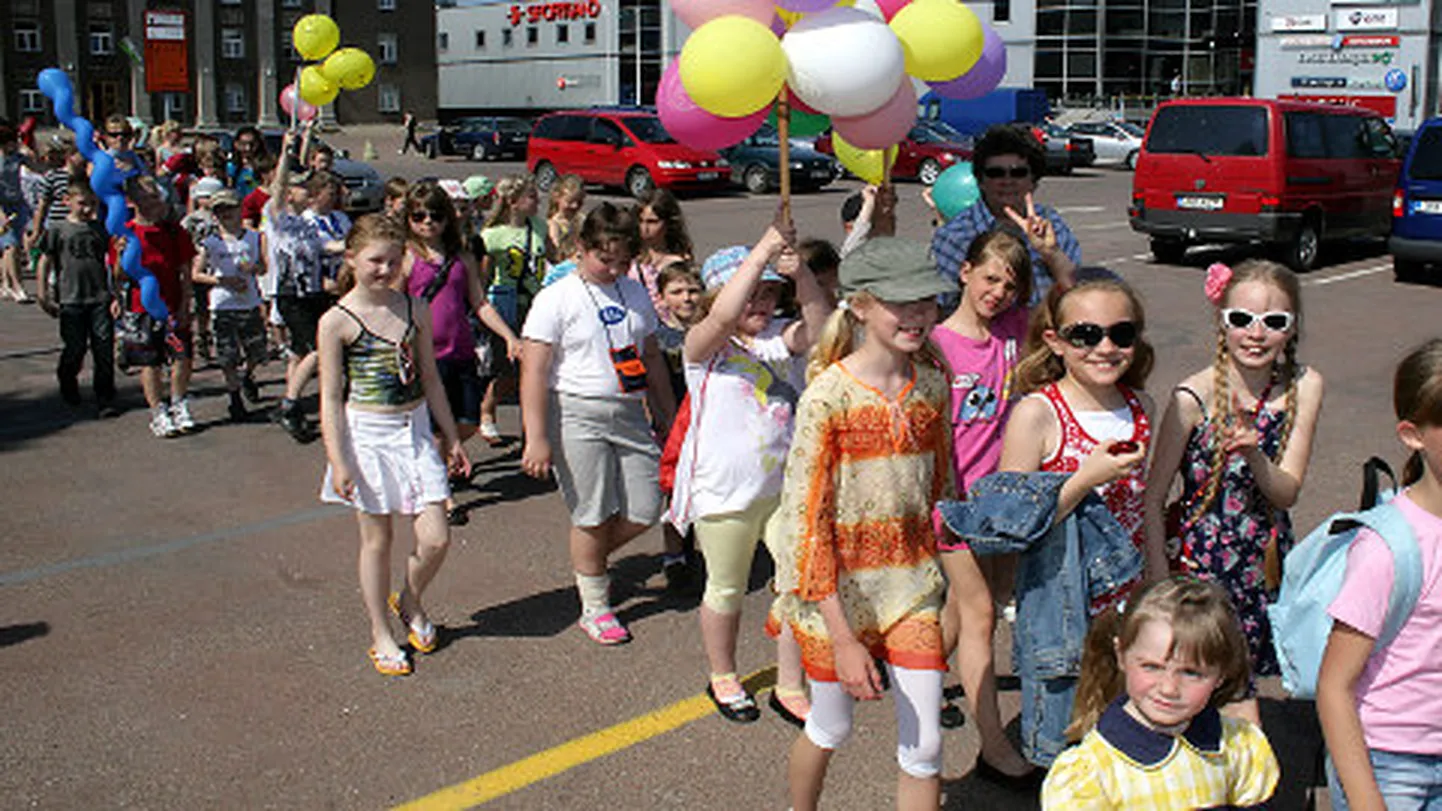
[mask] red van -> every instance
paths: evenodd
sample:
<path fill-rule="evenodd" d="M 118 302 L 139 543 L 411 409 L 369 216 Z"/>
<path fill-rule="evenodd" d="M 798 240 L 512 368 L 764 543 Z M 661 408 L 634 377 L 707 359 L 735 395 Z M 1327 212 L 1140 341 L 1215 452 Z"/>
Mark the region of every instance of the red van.
<path fill-rule="evenodd" d="M 534 174 L 538 187 L 546 192 L 558 176 L 569 173 L 580 175 L 587 183 L 622 187 L 639 200 L 658 187 L 673 189 L 721 189 L 729 186 L 731 169 L 726 160 L 715 152 L 696 150 L 676 142 L 665 130 L 656 114 L 642 109 L 604 109 L 560 111 L 539 118 L 532 129 L 526 152 L 528 170 Z"/>
<path fill-rule="evenodd" d="M 1361 107 L 1250 98 L 1197 98 L 1162 103 L 1154 113 L 1137 162 L 1129 216 L 1134 230 L 1150 235 L 1151 251 L 1159 262 L 1178 263 L 1190 244 L 1259 241 L 1276 249 L 1285 263 L 1299 272 L 1314 267 L 1322 241 L 1355 237 L 1386 237 L 1391 225 L 1391 197 L 1400 165 L 1392 132 L 1379 114 Z"/>

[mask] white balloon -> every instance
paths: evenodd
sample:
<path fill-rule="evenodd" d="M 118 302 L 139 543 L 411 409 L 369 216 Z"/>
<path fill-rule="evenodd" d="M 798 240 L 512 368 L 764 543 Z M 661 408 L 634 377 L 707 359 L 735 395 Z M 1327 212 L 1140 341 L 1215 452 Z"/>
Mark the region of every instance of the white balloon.
<path fill-rule="evenodd" d="M 803 17 L 783 37 L 782 46 L 789 63 L 788 86 L 805 102 L 816 110 L 833 116 L 854 117 L 873 112 L 892 99 L 905 75 L 905 59 L 901 43 L 885 22 L 869 13 L 848 7 L 835 7 Z"/>

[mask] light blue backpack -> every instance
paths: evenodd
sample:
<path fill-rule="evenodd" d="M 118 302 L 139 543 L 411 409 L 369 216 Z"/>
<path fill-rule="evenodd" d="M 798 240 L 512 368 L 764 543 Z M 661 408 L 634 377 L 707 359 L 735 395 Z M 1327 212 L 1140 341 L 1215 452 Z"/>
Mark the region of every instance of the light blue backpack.
<path fill-rule="evenodd" d="M 1379 651 L 1393 640 L 1413 610 L 1421 592 L 1423 569 L 1420 547 L 1401 510 L 1389 501 L 1394 492 L 1380 495 L 1384 503 L 1353 513 L 1338 513 L 1328 518 L 1285 556 L 1279 598 L 1268 609 L 1275 651 L 1280 665 L 1284 689 L 1295 698 L 1314 698 L 1321 664 L 1333 622 L 1327 611 L 1341 588 L 1346 569 L 1348 551 L 1360 528 L 1369 528 L 1384 540 L 1393 554 L 1394 576 L 1382 630 L 1374 645 Z M 1375 458 L 1367 463 L 1367 484 L 1364 489 L 1363 507 L 1378 500 L 1375 472 L 1378 467 L 1391 475 L 1384 462 Z"/>

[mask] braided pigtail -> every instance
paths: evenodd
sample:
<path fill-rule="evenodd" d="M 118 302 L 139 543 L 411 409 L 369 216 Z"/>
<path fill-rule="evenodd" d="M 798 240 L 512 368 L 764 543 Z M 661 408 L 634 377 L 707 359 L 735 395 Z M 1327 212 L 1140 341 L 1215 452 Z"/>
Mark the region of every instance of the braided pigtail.
<path fill-rule="evenodd" d="M 1273 462 L 1280 464 L 1287 449 L 1296 418 L 1299 380 L 1301 372 L 1296 356 L 1297 351 L 1298 337 L 1294 334 L 1288 341 L 1284 349 L 1284 360 L 1279 374 L 1287 380 L 1287 387 L 1284 420 L 1281 437 Z M 1258 404 L 1258 409 L 1262 408 L 1266 404 Z"/>
<path fill-rule="evenodd" d="M 1186 518 L 1183 525 L 1184 529 L 1197 522 L 1210 508 L 1215 501 L 1225 470 L 1228 457 L 1223 451 L 1224 427 L 1233 422 L 1229 381 L 1230 360 L 1224 331 L 1218 331 L 1217 350 L 1213 368 L 1213 390 L 1211 406 L 1213 427 L 1209 448 L 1211 462 L 1207 482 L 1202 490 L 1196 506 Z"/>

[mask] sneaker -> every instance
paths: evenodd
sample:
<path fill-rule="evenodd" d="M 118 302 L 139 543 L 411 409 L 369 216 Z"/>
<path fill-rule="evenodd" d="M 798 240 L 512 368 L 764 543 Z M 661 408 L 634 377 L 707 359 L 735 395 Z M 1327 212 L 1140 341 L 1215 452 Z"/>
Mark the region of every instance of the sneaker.
<path fill-rule="evenodd" d="M 495 422 L 482 422 L 479 427 L 478 431 L 482 438 L 491 446 L 497 446 L 505 442 Z"/>
<path fill-rule="evenodd" d="M 631 635 L 610 610 L 603 613 L 591 615 L 583 614 L 578 623 L 579 627 L 596 643 L 607 646 L 619 645 L 631 641 Z"/>
<path fill-rule="evenodd" d="M 178 434 L 169 410 L 165 405 L 155 407 L 152 411 L 152 419 L 149 426 L 156 437 L 167 438 L 172 437 Z"/>
<path fill-rule="evenodd" d="M 189 397 L 177 400 L 170 408 L 170 417 L 176 431 L 186 433 L 194 430 L 196 426 L 189 409 Z"/>
<path fill-rule="evenodd" d="M 278 422 L 297 442 L 306 443 L 311 440 L 310 429 L 304 416 L 298 406 L 290 409 L 280 410 L 278 417 Z"/>
<path fill-rule="evenodd" d="M 242 392 L 246 400 L 254 405 L 260 401 L 260 393 L 259 388 L 252 375 L 245 375 L 241 381 Z"/>

